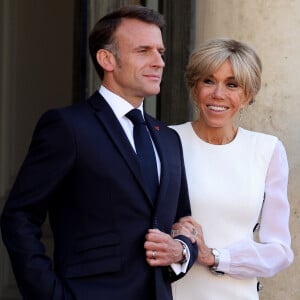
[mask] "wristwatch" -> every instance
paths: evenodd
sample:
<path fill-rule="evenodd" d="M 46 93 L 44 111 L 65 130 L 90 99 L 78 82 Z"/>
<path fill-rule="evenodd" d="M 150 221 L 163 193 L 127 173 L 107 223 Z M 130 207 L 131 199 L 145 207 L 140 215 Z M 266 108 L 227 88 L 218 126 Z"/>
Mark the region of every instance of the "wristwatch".
<path fill-rule="evenodd" d="M 216 270 L 219 264 L 220 259 L 220 255 L 219 251 L 215 248 L 212 248 L 211 250 L 212 254 L 214 257 L 214 265 L 209 268 Z"/>
<path fill-rule="evenodd" d="M 179 239 L 174 239 L 178 241 L 179 241 L 182 246 L 182 255 L 183 259 L 178 263 L 182 264 L 186 262 L 188 257 L 188 251 L 187 246 L 184 242 Z"/>
<path fill-rule="evenodd" d="M 214 265 L 213 265 L 209 268 L 211 272 L 219 276 L 225 275 L 224 274 L 224 272 L 220 271 L 217 270 L 219 263 L 220 259 L 220 255 L 219 251 L 215 248 L 212 248 L 211 250 L 212 254 L 214 257 Z"/>
<path fill-rule="evenodd" d="M 187 246 L 183 243 L 181 241 L 182 249 L 182 253 L 183 261 L 182 259 L 181 264 L 185 263 L 187 260 Z"/>

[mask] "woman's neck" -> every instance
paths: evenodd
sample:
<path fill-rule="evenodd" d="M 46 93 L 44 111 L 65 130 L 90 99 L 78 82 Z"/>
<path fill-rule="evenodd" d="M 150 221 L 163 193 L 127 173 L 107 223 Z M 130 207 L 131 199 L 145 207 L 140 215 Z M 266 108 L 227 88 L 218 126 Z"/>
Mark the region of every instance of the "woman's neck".
<path fill-rule="evenodd" d="M 237 127 L 233 124 L 227 128 L 221 127 L 223 128 L 217 128 L 204 126 L 199 120 L 195 120 L 197 121 L 192 122 L 192 126 L 197 136 L 204 141 L 208 143 L 218 145 L 222 145 L 227 144 L 234 140 L 236 136 L 237 132 Z"/>

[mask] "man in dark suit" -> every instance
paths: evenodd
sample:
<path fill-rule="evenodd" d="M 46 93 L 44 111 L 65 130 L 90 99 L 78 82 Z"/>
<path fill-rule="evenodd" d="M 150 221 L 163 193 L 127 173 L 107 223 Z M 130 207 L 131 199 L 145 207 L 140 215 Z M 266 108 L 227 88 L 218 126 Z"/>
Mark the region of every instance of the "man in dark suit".
<path fill-rule="evenodd" d="M 90 52 L 97 71 L 102 80 L 101 88 L 88 99 L 76 105 L 46 112 L 37 124 L 29 150 L 4 209 L 1 219 L 2 236 L 8 251 L 20 291 L 24 299 L 34 300 L 63 299 L 92 300 L 106 299 L 113 300 L 172 300 L 171 282 L 183 276 L 196 259 L 197 245 L 185 236 L 171 237 L 171 227 L 180 217 L 191 215 L 180 141 L 175 132 L 143 112 L 143 101 L 145 97 L 159 93 L 164 63 L 163 59 L 164 47 L 161 36 L 162 16 L 153 10 L 138 5 L 122 8 L 104 17 L 96 24 L 89 37 Z M 154 148 L 155 165 L 154 188 L 148 182 L 149 173 L 144 173 L 143 164 L 139 157 L 134 131 L 136 126 L 127 113 L 133 109 L 140 110 L 147 126 L 147 135 Z M 48 257 L 41 241 L 41 227 L 48 213 L 54 240 L 54 261 Z"/>

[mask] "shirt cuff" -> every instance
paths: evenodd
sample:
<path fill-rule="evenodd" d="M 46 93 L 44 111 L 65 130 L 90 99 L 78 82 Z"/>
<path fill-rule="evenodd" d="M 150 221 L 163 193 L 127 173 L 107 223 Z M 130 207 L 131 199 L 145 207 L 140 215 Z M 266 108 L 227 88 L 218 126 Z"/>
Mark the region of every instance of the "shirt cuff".
<path fill-rule="evenodd" d="M 185 245 L 187 252 L 186 256 L 186 260 L 182 263 L 175 263 L 171 264 L 171 267 L 175 274 L 178 275 L 181 273 L 186 273 L 189 264 L 190 258 L 190 251 L 187 245 L 183 241 L 178 239 L 173 239 L 179 241 L 180 243 Z"/>
<path fill-rule="evenodd" d="M 230 263 L 231 262 L 229 250 L 227 249 L 218 249 L 220 254 L 220 257 L 219 264 L 216 270 L 219 271 L 221 271 L 225 273 L 229 273 Z"/>

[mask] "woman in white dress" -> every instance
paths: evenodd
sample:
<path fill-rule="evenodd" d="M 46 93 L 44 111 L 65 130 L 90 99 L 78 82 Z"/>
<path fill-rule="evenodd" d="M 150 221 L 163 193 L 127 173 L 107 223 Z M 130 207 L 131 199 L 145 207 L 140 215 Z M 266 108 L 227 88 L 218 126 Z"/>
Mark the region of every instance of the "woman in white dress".
<path fill-rule="evenodd" d="M 173 226 L 172 235 L 185 234 L 196 240 L 199 248 L 197 261 L 185 277 L 173 284 L 174 300 L 252 300 L 260 298 L 257 291 L 260 289 L 257 277 L 269 277 L 288 267 L 293 261 L 289 223 L 290 210 L 287 195 L 288 173 L 288 164 L 285 149 L 277 137 L 244 129 L 235 125 L 235 117 L 248 105 L 252 103 L 261 85 L 261 62 L 254 50 L 244 43 L 228 39 L 215 39 L 203 45 L 191 55 L 186 72 L 186 79 L 199 114 L 198 120 L 180 125 L 172 126 L 179 134 L 182 142 L 193 218 L 188 216 Z M 253 230 L 261 215 L 260 228 L 255 240 Z"/>

